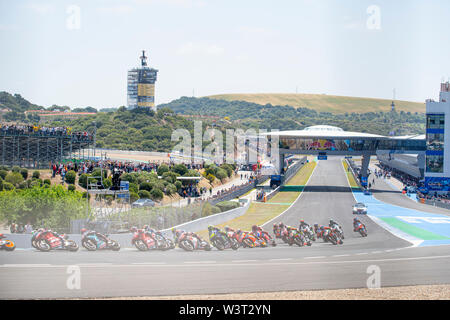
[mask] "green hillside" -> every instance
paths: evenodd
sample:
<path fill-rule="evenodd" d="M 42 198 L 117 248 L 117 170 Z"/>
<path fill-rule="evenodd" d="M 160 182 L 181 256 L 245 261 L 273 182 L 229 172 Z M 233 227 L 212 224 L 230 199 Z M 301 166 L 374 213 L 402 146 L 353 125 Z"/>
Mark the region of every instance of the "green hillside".
<path fill-rule="evenodd" d="M 270 93 L 264 94 L 223 94 L 208 96 L 210 98 L 231 101 L 244 101 L 264 105 L 268 104 L 275 105 L 288 105 L 296 108 L 300 107 L 312 109 L 319 112 L 346 113 L 389 112 L 391 109 L 392 100 L 369 98 L 338 96 L 322 94 L 292 94 Z M 425 113 L 425 103 L 412 102 L 406 101 L 395 101 L 396 109 L 398 111 Z"/>

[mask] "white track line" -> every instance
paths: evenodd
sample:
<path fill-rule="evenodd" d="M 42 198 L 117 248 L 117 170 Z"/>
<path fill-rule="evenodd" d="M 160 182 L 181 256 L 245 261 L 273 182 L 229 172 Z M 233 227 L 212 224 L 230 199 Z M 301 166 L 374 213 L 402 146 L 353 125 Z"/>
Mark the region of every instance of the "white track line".
<path fill-rule="evenodd" d="M 315 259 L 326 258 L 326 256 L 315 256 L 311 257 L 306 257 L 303 259 Z"/>
<path fill-rule="evenodd" d="M 182 263 L 188 264 L 192 264 L 203 263 L 208 264 L 212 263 L 216 263 L 218 261 L 186 261 Z"/>

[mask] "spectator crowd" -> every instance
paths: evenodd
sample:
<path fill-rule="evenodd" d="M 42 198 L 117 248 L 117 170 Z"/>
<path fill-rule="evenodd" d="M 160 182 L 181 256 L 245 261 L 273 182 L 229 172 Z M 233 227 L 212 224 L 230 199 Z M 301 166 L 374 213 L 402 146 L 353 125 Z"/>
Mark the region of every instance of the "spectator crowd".
<path fill-rule="evenodd" d="M 82 140 L 84 141 L 91 140 L 94 138 L 87 132 L 73 132 L 71 127 L 49 127 L 37 125 L 19 125 L 1 124 L 0 122 L 0 132 L 4 135 L 26 135 L 49 136 L 72 136 L 73 138 L 77 138 L 77 140 Z"/>

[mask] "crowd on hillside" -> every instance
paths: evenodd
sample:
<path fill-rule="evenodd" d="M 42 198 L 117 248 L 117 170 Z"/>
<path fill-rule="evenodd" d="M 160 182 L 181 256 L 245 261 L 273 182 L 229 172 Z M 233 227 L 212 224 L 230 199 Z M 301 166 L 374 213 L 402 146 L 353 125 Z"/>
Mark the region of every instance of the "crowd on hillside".
<path fill-rule="evenodd" d="M 4 135 L 27 135 L 50 136 L 72 136 L 78 138 L 78 140 L 91 140 L 93 136 L 86 132 L 73 132 L 71 127 L 52 127 L 29 125 L 20 125 L 0 124 L 0 132 Z"/>

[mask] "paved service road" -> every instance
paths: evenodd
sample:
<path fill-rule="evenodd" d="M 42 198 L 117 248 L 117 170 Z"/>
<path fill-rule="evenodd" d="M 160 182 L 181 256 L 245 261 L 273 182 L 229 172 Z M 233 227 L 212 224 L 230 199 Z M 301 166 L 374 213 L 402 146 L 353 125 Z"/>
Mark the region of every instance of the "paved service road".
<path fill-rule="evenodd" d="M 186 294 L 248 292 L 366 287 L 368 277 L 367 268 L 374 265 L 381 269 L 381 286 L 425 284 L 450 284 L 450 251 L 448 246 L 411 248 L 409 242 L 400 239 L 383 229 L 366 217 L 362 217 L 368 228 L 369 236 L 363 239 L 352 232 L 352 219 L 351 206 L 355 201 L 348 185 L 340 159 L 331 157 L 326 161 L 320 161 L 301 197 L 280 217 L 274 220 L 297 226 L 301 218 L 310 223 L 327 224 L 331 216 L 343 226 L 346 237 L 343 245 L 336 246 L 318 241 L 310 247 L 297 247 L 280 244 L 276 247 L 264 248 L 189 253 L 177 249 L 165 252 L 140 252 L 134 249 L 125 249 L 118 252 L 88 252 L 83 249 L 76 253 L 64 252 L 39 252 L 32 250 L 17 250 L 13 252 L 0 252 L 0 298 L 49 298 L 82 297 L 152 296 Z M 67 268 L 74 265 L 78 266 L 80 271 L 80 289 L 68 289 L 67 282 L 71 275 Z M 265 228 L 271 229 L 273 222 L 269 222 Z"/>

